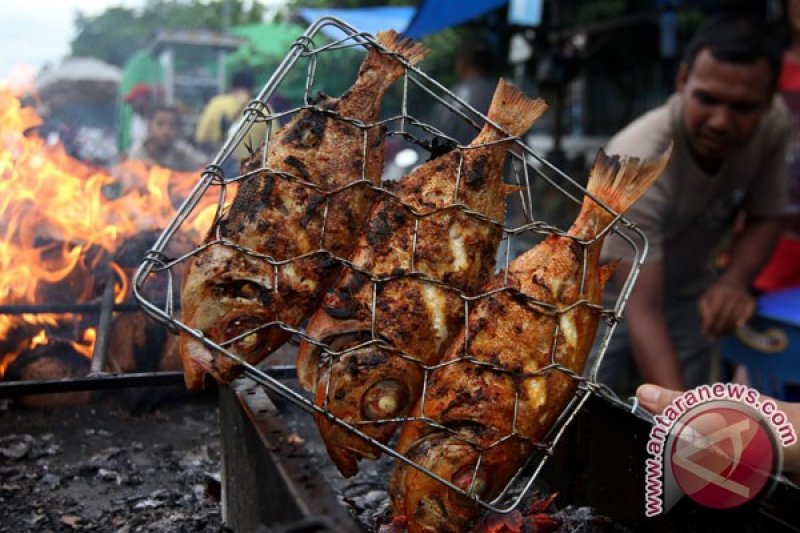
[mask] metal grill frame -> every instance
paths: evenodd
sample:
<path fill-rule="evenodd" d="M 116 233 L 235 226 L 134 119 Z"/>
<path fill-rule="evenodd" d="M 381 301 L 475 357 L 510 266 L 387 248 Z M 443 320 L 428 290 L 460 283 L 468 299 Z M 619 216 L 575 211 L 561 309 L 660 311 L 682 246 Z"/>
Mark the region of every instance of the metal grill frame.
<path fill-rule="evenodd" d="M 225 347 L 260 329 L 277 326 L 308 342 L 324 347 L 322 343 L 281 322 L 270 322 L 219 344 L 175 318 L 173 267 L 212 245 L 232 246 L 240 251 L 266 259 L 275 266 L 307 257 L 319 251 L 283 261 L 276 261 L 229 242 L 216 241 L 207 243 L 180 257 L 171 259 L 164 254 L 167 245 L 198 204 L 211 185 L 222 185 L 215 223 L 221 219 L 225 202 L 225 185 L 260 172 L 265 168 L 226 181 L 221 167 L 246 137 L 255 123 L 266 122 L 313 107 L 309 97 L 315 75 L 316 55 L 327 50 L 352 47 L 377 47 L 388 53 L 374 38 L 333 17 L 324 17 L 311 24 L 292 46 L 287 55 L 254 100 L 247 107 L 234 130 L 149 252 L 137 271 L 132 284 L 133 293 L 145 312 L 174 331 L 192 336 L 213 352 L 224 354 L 241 365 L 245 376 L 309 413 L 317 413 L 364 439 L 383 452 L 423 472 L 485 508 L 498 513 L 507 513 L 519 507 L 568 425 L 591 394 L 599 393 L 630 408 L 606 387 L 596 382 L 597 372 L 647 253 L 647 239 L 641 231 L 588 192 L 584 187 L 533 151 L 519 137 L 512 140 L 522 155 L 509 153 L 523 168 L 521 200 L 528 223 L 516 228 L 505 228 L 502 221 L 493 221 L 461 204 L 453 204 L 470 216 L 501 225 L 506 243 L 505 265 L 506 285 L 512 236 L 526 232 L 567 237 L 584 246 L 604 237 L 607 232 L 614 231 L 632 247 L 634 256 L 633 265 L 613 309 L 605 309 L 582 299 L 556 313 L 562 313 L 580 304 L 598 308 L 605 320 L 606 328 L 597 357 L 588 372 L 588 377 L 581 376 L 554 362 L 536 373 L 555 369 L 566 372 L 578 382 L 578 388 L 539 448 L 544 452 L 533 466 L 534 453 L 498 496 L 487 502 L 412 461 L 391 447 L 365 434 L 358 426 L 336 417 L 324 408 L 317 405 L 265 371 L 247 363 Z M 613 223 L 591 241 L 581 241 L 546 223 L 533 218 L 531 206 L 530 170 L 580 206 L 580 200 L 558 182 L 564 183 L 588 196 L 616 218 Z M 395 121 L 400 123 L 399 135 L 406 135 L 406 124 L 412 124 L 434 135 L 447 138 L 442 133 L 407 114 L 408 83 L 413 83 L 439 103 L 480 129 L 480 125 L 451 102 L 455 102 L 483 121 L 501 128 L 422 71 L 404 61 L 406 69 L 402 78 L 403 88 L 402 114 L 373 124 L 365 125 L 343 117 L 338 118 L 366 128 Z M 266 102 L 302 57 L 311 57 L 306 78 L 305 106 L 278 114 L 272 114 Z M 149 276 L 167 274 L 167 287 L 163 306 L 152 302 L 142 292 Z M 335 26 L 347 37 L 315 49 L 313 39 L 325 26 Z M 361 178 L 340 189 L 367 183 L 370 188 L 390 196 L 394 195 Z M 331 355 L 341 355 L 377 342 L 373 339 L 339 353 L 328 351 Z M 474 297 L 462 295 L 466 303 L 509 288 L 505 287 Z M 553 308 L 552 304 L 528 299 L 540 309 Z M 556 175 L 555 180 L 531 164 L 537 163 Z M 516 497 L 511 497 L 507 491 L 514 486 L 522 488 Z M 435 365 L 431 369 L 464 360 L 458 359 Z M 336 258 L 346 266 L 358 270 L 351 262 Z M 533 471 L 527 478 L 523 475 L 532 465 Z M 407 421 L 410 417 L 380 422 Z M 266 148 L 261 167 L 266 167 Z M 444 286 L 436 279 L 424 280 Z M 319 189 L 315 184 L 304 184 Z"/>

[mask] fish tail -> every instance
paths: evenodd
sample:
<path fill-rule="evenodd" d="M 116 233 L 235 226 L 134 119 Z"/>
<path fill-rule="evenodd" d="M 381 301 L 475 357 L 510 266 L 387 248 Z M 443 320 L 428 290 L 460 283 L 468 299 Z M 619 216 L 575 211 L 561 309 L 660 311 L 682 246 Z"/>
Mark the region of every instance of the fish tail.
<path fill-rule="evenodd" d="M 598 153 L 589 176 L 587 188 L 589 193 L 615 211 L 620 214 L 624 213 L 632 204 L 642 196 L 660 175 L 667 163 L 672 149 L 671 145 L 661 155 L 645 160 L 621 157 L 617 155 L 609 156 L 602 150 Z M 595 206 L 593 201 L 587 199 L 584 203 L 584 209 L 587 201 Z"/>
<path fill-rule="evenodd" d="M 539 98 L 535 99 L 530 98 L 515 86 L 501 78 L 496 89 L 487 115 L 490 120 L 503 128 L 509 134 L 513 136 L 519 136 L 525 133 L 538 118 L 544 113 L 548 106 L 544 100 Z"/>
<path fill-rule="evenodd" d="M 387 30 L 376 33 L 376 41 L 389 52 L 402 56 L 409 64 L 414 65 L 418 64 L 431 51 L 423 45 L 409 38 L 404 37 L 394 30 Z"/>

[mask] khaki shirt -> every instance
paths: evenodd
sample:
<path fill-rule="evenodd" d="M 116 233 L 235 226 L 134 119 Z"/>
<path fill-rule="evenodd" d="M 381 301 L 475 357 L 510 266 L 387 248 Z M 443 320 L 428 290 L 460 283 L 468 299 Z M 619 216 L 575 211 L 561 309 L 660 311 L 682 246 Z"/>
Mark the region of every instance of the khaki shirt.
<path fill-rule="evenodd" d="M 607 147 L 607 153 L 650 158 L 664 151 L 670 142 L 674 142 L 673 153 L 665 170 L 648 192 L 630 208 L 625 217 L 639 226 L 648 238 L 649 248 L 646 262 L 663 261 L 665 276 L 665 297 L 697 296 L 715 279 L 713 264 L 721 244 L 731 235 L 738 212 L 761 216 L 774 216 L 780 213 L 787 199 L 785 161 L 789 129 L 788 110 L 780 98 L 775 98 L 771 107 L 762 119 L 753 136 L 738 152 L 730 157 L 714 175 L 709 175 L 699 168 L 691 155 L 681 119 L 683 99 L 676 93 L 664 105 L 643 115 L 612 138 Z M 603 261 L 621 258 L 630 262 L 633 258 L 632 247 L 613 233 L 606 241 L 603 252 Z"/>

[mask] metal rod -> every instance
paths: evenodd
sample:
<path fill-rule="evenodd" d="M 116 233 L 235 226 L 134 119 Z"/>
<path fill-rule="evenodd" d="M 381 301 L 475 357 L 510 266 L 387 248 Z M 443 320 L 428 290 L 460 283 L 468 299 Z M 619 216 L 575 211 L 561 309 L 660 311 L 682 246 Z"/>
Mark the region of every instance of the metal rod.
<path fill-rule="evenodd" d="M 102 305 L 99 303 L 57 303 L 53 304 L 12 304 L 0 305 L 0 315 L 39 314 L 67 314 L 71 313 L 80 314 L 93 314 L 102 312 Z M 111 311 L 118 312 L 133 312 L 141 310 L 140 304 L 135 303 L 114 304 Z"/>
<path fill-rule="evenodd" d="M 113 389 L 132 387 L 177 385 L 183 383 L 183 372 L 155 372 L 117 375 L 111 374 L 101 374 L 78 378 L 68 378 L 57 380 L 16 381 L 0 382 L 0 397 L 9 397 L 35 394 L 58 393 L 92 390 Z"/>
<path fill-rule="evenodd" d="M 136 387 L 181 385 L 184 381 L 183 372 L 152 372 L 148 373 L 114 374 L 99 374 L 92 376 L 54 380 L 12 381 L 0 382 L 0 398 L 26 395 L 69 392 L 92 390 L 103 390 Z M 290 365 L 278 365 L 262 369 L 265 373 L 275 379 L 285 380 L 296 377 L 295 367 Z"/>
<path fill-rule="evenodd" d="M 105 277 L 105 287 L 102 295 L 100 316 L 98 318 L 95 343 L 92 355 L 90 370 L 92 374 L 104 371 L 107 357 L 107 350 L 113 314 L 115 273 L 109 268 Z"/>

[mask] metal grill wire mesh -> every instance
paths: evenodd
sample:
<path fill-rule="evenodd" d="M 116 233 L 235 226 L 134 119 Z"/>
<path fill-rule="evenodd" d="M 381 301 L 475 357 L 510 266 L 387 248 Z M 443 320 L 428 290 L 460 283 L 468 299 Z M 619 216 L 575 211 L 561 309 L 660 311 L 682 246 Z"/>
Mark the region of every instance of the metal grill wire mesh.
<path fill-rule="evenodd" d="M 446 365 L 464 362 L 481 366 L 484 371 L 509 374 L 508 369 L 464 356 L 442 363 L 426 366 L 416 354 L 406 353 L 390 345 L 381 337 L 381 324 L 374 319 L 379 285 L 399 276 L 379 276 L 354 264 L 346 257 L 336 257 L 322 246 L 325 237 L 324 224 L 319 248 L 299 256 L 277 259 L 241 246 L 220 236 L 218 222 L 223 218 L 233 196 L 231 189 L 241 182 L 267 170 L 268 135 L 278 119 L 312 108 L 318 58 L 336 49 L 377 47 L 387 53 L 369 34 L 359 32 L 336 18 L 319 19 L 298 39 L 257 98 L 251 102 L 235 130 L 143 262 L 134 281 L 134 292 L 146 312 L 172 329 L 196 337 L 208 348 L 240 362 L 247 376 L 306 411 L 322 413 L 331 421 L 366 439 L 383 452 L 427 473 L 452 489 L 495 512 L 507 512 L 519 506 L 564 430 L 591 392 L 611 393 L 593 379 L 603 357 L 596 358 L 587 379 L 555 361 L 556 329 L 550 363 L 536 372 L 514 378 L 518 381 L 553 372 L 563 372 L 580 385 L 544 441 L 530 443 L 539 450 L 492 501 L 483 500 L 403 456 L 391 446 L 377 441 L 360 430 L 361 424 L 419 420 L 460 440 L 471 441 L 427 416 L 398 418 L 352 423 L 337 418 L 327 410 L 328 393 L 324 405 L 319 406 L 260 369 L 244 362 L 231 349 L 232 344 L 266 328 L 279 327 L 294 334 L 293 341 L 303 340 L 322 348 L 321 365 L 332 366 L 338 359 L 369 346 L 379 346 L 419 365 L 424 375 L 423 400 L 431 374 Z M 373 289 L 371 334 L 368 340 L 339 351 L 307 335 L 303 327 L 271 321 L 218 343 L 182 322 L 174 301 L 181 274 L 192 259 L 211 246 L 226 246 L 270 264 L 274 270 L 274 280 L 280 280 L 280 271 L 296 261 L 316 255 L 331 257 L 345 268 L 358 271 L 369 280 Z M 532 151 L 520 138 L 514 138 L 514 149 L 510 151 L 511 163 L 505 182 L 515 183 L 522 189 L 511 198 L 506 221 L 493 220 L 461 203 L 457 196 L 444 208 L 421 212 L 400 199 L 386 187 L 375 185 L 363 173 L 345 186 L 330 191 L 299 176 L 277 171 L 279 178 L 294 181 L 328 199 L 353 187 L 368 187 L 377 193 L 378 202 L 385 198 L 404 206 L 416 221 L 412 246 L 416 247 L 420 219 L 445 210 L 456 209 L 473 218 L 502 229 L 503 238 L 497 264 L 507 275 L 508 265 L 516 254 L 547 235 L 569 236 L 559 228 L 535 217 L 535 193 L 549 190 L 577 207 L 586 191 L 583 187 Z M 418 69 L 407 65 L 405 75 L 394 84 L 400 86 L 399 109 L 387 108 L 387 100 L 381 115 L 387 117 L 372 125 L 320 109 L 334 120 L 345 121 L 363 132 L 362 160 L 366 162 L 367 128 L 386 126 L 388 138 L 394 137 L 419 147 L 436 138 L 456 143 L 434 127 L 409 113 L 415 98 L 426 98 L 473 125 L 476 133 L 489 120 Z M 478 301 L 502 291 L 516 292 L 515 298 L 527 301 L 528 307 L 554 316 L 580 306 L 592 306 L 603 314 L 605 327 L 600 352 L 604 352 L 646 251 L 646 241 L 640 232 L 621 218 L 614 230 L 632 246 L 636 258 L 622 295 L 613 309 L 604 309 L 581 298 L 567 309 L 558 309 L 550 303 L 538 301 L 505 285 L 488 293 L 471 295 L 415 270 L 412 248 L 412 264 L 401 276 L 412 277 L 422 284 L 435 284 L 457 294 L 463 303 L 465 335 L 469 339 L 468 314 Z M 170 257 L 164 252 L 191 214 L 211 194 L 216 204 L 213 239 L 179 257 Z M 306 81 L 302 105 L 280 113 L 273 113 L 265 103 L 290 74 L 304 68 Z M 264 146 L 258 149 L 259 168 L 234 176 L 224 176 L 223 168 L 238 147 L 253 150 L 251 134 L 258 124 L 265 124 Z M 519 397 L 515 395 L 512 431 L 484 449 L 476 442 L 470 443 L 481 451 L 470 486 L 474 485 L 483 452 L 513 437 L 529 440 L 515 428 Z M 314 40 L 324 26 L 334 26 L 342 31 L 345 37 L 318 47 Z M 160 278 L 167 288 L 156 298 L 144 287 Z M 463 163 L 463 151 L 480 147 L 457 146 Z M 591 241 L 574 240 L 583 247 L 604 236 L 600 235 Z M 461 181 L 461 163 L 453 179 Z M 334 387 L 328 379 L 326 392 Z M 355 80 L 355 71 L 348 79 Z"/>

